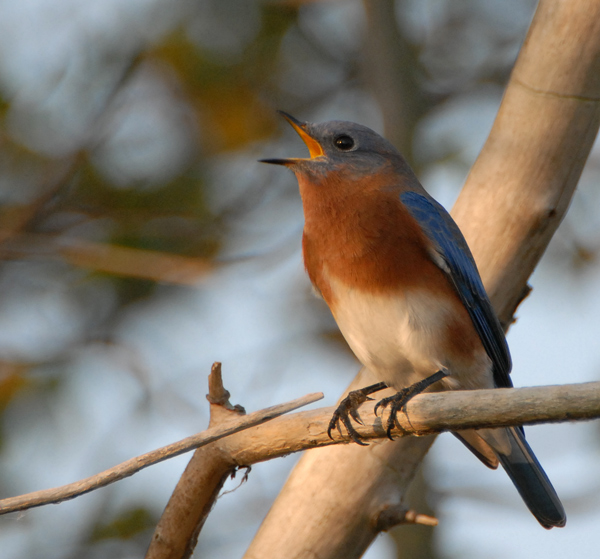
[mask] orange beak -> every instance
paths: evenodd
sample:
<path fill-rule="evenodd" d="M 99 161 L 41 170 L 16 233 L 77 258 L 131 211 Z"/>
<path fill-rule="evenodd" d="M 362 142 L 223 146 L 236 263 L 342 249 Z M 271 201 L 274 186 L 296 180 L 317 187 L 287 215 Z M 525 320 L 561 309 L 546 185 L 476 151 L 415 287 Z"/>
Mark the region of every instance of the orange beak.
<path fill-rule="evenodd" d="M 306 129 L 307 124 L 300 121 L 288 114 L 282 111 L 278 111 L 291 125 L 305 143 L 309 150 L 310 158 L 296 158 L 274 159 L 262 159 L 260 162 L 283 165 L 292 165 L 301 161 L 306 161 L 318 157 L 323 156 L 324 152 L 319 142 L 310 136 Z"/>

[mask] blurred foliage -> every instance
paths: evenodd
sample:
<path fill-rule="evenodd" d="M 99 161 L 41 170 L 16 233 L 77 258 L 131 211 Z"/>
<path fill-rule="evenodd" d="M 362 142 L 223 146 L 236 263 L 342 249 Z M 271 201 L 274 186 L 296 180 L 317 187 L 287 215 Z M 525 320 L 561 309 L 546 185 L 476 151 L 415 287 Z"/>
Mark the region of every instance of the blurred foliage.
<path fill-rule="evenodd" d="M 113 538 L 124 539 L 130 539 L 138 535 L 151 529 L 156 525 L 158 518 L 146 508 L 142 507 L 134 507 L 123 511 L 110 521 L 104 524 L 95 526 L 90 541 L 95 542 L 100 540 Z"/>
<path fill-rule="evenodd" d="M 201 126 L 210 132 L 203 138 L 202 145 L 206 154 L 240 148 L 254 141 L 268 138 L 275 131 L 275 119 L 272 105 L 269 101 L 274 87 L 273 76 L 276 71 L 280 44 L 289 28 L 297 20 L 297 8 L 265 4 L 261 8 L 261 27 L 252 41 L 248 43 L 236 61 L 230 64 L 220 58 L 218 53 L 200 48 L 193 41 L 188 31 L 180 29 L 159 43 L 156 48 L 148 53 L 148 57 L 160 59 L 174 69 L 184 85 L 187 96 L 195 110 Z"/>
<path fill-rule="evenodd" d="M 8 404 L 17 393 L 28 385 L 28 380 L 23 373 L 27 366 L 21 363 L 0 362 L 0 414 L 2 413 Z"/>

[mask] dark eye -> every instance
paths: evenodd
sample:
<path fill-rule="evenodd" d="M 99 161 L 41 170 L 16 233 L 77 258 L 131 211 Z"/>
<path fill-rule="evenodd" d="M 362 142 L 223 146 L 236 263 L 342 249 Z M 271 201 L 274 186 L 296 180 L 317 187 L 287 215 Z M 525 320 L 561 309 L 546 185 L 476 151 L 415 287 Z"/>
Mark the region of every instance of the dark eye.
<path fill-rule="evenodd" d="M 334 138 L 334 143 L 337 148 L 343 151 L 348 151 L 354 148 L 355 144 L 354 139 L 347 135 L 341 135 Z"/>

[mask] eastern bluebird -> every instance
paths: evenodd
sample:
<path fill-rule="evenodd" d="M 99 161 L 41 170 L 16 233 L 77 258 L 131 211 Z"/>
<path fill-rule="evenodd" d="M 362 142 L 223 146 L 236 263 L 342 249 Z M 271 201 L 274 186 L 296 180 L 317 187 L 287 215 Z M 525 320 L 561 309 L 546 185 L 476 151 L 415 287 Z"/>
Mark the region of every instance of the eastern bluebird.
<path fill-rule="evenodd" d="M 286 166 L 296 173 L 305 216 L 302 246 L 305 266 L 313 286 L 328 304 L 339 328 L 355 355 L 382 382 L 351 393 L 339 406 L 329 426 L 329 433 L 341 421 L 357 443 L 362 444 L 347 415 L 359 420 L 356 409 L 369 395 L 388 386 L 400 392 L 379 402 L 375 409 L 391 404 L 388 437 L 398 412 L 411 397 L 429 387 L 435 390 L 511 387 L 511 359 L 503 330 L 487 296 L 469 248 L 456 223 L 439 203 L 429 196 L 399 152 L 389 142 L 365 126 L 349 122 L 333 121 L 319 124 L 303 123 L 281 112 L 307 145 L 311 158 L 266 159 L 262 161 Z M 454 434 L 486 465 L 496 469 L 500 461 L 531 512 L 544 528 L 563 527 L 567 518 L 557 494 L 529 446 L 520 427 L 463 431 Z"/>

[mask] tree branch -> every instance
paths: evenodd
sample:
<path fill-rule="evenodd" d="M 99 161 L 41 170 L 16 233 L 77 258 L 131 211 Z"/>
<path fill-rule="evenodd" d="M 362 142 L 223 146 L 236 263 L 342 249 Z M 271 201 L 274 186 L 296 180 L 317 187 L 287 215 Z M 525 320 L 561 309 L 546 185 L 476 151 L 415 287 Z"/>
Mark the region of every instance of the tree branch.
<path fill-rule="evenodd" d="M 234 419 L 229 419 L 221 425 L 134 458 L 89 478 L 60 487 L 0 500 L 0 515 L 67 500 L 123 479 L 144 468 L 200 447 L 219 442 L 220 451 L 227 454 L 226 461 L 234 468 L 247 466 L 302 450 L 352 442 L 347 433 L 337 433 L 333 441 L 327 436 L 327 428 L 335 406 L 292 414 L 284 417 L 280 415 L 323 398 L 319 392 Z M 399 425 L 392 431 L 395 437 L 422 436 L 455 430 L 595 419 L 600 417 L 600 382 L 556 386 L 429 393 L 418 395 L 409 402 L 404 413 L 398 415 Z M 374 401 L 361 406 L 360 415 L 364 425 L 356 425 L 356 429 L 365 440 L 386 439 L 385 418 L 374 414 Z"/>
<path fill-rule="evenodd" d="M 405 413 L 398 414 L 399 425 L 392 431 L 394 438 L 412 435 L 421 436 L 460 430 L 596 419 L 600 417 L 600 382 L 554 386 L 427 393 L 416 396 L 407 404 Z M 327 436 L 327 427 L 336 406 L 296 413 L 286 416 L 228 438 L 227 445 L 235 464 L 249 465 L 302 450 L 352 441 L 345 431 L 337 432 L 333 441 Z M 386 439 L 385 429 L 387 412 L 381 417 L 373 413 L 375 401 L 364 404 L 359 410 L 363 425 L 355 424 L 356 429 L 364 440 Z"/>
<path fill-rule="evenodd" d="M 237 466 L 229 454 L 219 441 L 196 450 L 178 482 L 156 527 L 146 554 L 146 559 L 181 559 L 190 557 L 196 545 L 198 536 L 227 478 L 235 475 Z M 223 385 L 221 363 L 213 363 L 209 380 L 209 392 L 206 399 L 210 402 L 210 420 L 209 427 L 214 428 L 241 413 L 245 413 L 241 406 L 233 406 L 229 400 L 230 394 Z"/>
<path fill-rule="evenodd" d="M 142 469 L 208 444 L 238 432 L 255 426 L 298 408 L 319 400 L 323 397 L 322 393 L 314 393 L 294 400 L 287 403 L 272 406 L 224 423 L 218 426 L 131 459 L 98 474 L 70 484 L 55 488 L 38 491 L 15 497 L 0 500 L 0 515 L 8 513 L 65 501 L 105 486 L 130 476 Z"/>
<path fill-rule="evenodd" d="M 600 0 L 575 0 L 568 2 L 542 0 L 514 68 L 500 108 L 489 137 L 471 170 L 453 213 L 475 257 L 487 290 L 502 322 L 509 325 L 517 306 L 527 293 L 526 282 L 541 258 L 551 238 L 565 215 L 598 130 L 600 119 Z"/>

